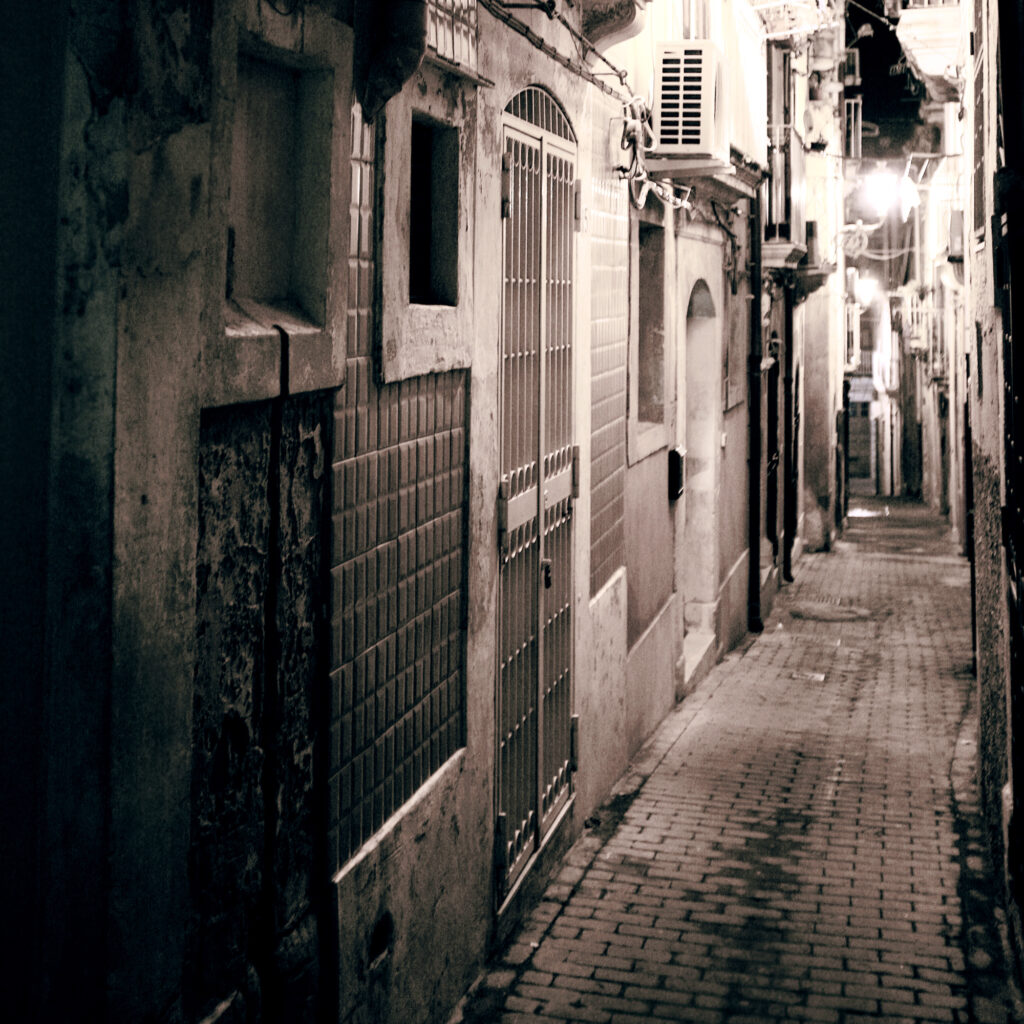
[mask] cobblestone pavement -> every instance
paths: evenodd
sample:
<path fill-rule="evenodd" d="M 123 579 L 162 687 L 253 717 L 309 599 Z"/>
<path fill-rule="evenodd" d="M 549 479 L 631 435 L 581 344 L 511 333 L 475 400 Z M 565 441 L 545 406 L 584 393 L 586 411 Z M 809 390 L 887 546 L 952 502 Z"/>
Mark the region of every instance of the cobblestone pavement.
<path fill-rule="evenodd" d="M 590 823 L 532 916 L 455 1016 L 466 1024 L 585 1021 L 618 1024 L 655 1020 L 760 1024 L 773 1021 L 1005 1022 L 1023 1020 L 1001 944 L 1002 919 L 982 842 L 976 781 L 976 711 L 971 663 L 969 569 L 950 544 L 946 525 L 918 506 L 856 498 L 846 536 L 832 553 L 806 554 L 797 563 L 796 581 L 783 589 L 761 635 L 730 655 L 670 715 L 639 755 L 611 801 Z"/>

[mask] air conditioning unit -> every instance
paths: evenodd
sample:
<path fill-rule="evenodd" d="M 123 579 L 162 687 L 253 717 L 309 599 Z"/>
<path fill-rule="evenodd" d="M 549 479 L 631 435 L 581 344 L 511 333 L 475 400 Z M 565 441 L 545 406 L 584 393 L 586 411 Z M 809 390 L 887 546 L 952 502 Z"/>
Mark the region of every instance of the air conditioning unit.
<path fill-rule="evenodd" d="M 725 88 L 721 54 L 716 45 L 709 40 L 688 40 L 678 42 L 658 44 L 657 51 L 654 116 L 655 146 L 648 156 L 659 158 L 729 161 L 729 142 L 726 119 Z"/>

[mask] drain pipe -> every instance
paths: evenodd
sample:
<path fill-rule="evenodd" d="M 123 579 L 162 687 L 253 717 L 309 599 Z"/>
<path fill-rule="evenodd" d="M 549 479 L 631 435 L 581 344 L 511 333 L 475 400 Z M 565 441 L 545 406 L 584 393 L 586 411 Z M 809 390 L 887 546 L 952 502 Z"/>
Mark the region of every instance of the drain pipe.
<path fill-rule="evenodd" d="M 750 309 L 750 346 L 748 360 L 748 421 L 749 443 L 748 466 L 748 535 L 749 557 L 748 592 L 748 631 L 755 633 L 763 632 L 760 587 L 760 535 L 761 503 L 760 499 L 762 438 L 761 433 L 761 383 L 762 339 L 761 312 L 762 272 L 761 185 L 750 202 L 749 221 L 749 245 L 750 253 L 749 274 L 752 297 Z"/>
<path fill-rule="evenodd" d="M 784 537 L 783 554 L 783 579 L 787 582 L 793 582 L 792 558 L 797 522 L 797 504 L 798 498 L 795 477 L 796 468 L 794 457 L 794 406 L 795 402 L 793 366 L 794 358 L 794 286 L 789 280 L 784 292 L 784 367 L 783 386 L 784 390 L 783 469 L 783 493 L 784 497 L 783 522 Z"/>

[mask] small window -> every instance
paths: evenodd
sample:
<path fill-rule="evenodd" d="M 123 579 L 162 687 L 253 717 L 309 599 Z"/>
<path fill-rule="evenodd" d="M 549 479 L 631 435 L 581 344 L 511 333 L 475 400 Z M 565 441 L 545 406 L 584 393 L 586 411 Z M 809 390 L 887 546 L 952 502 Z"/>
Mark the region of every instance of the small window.
<path fill-rule="evenodd" d="M 665 336 L 664 313 L 664 230 L 659 226 L 642 222 L 639 226 L 638 391 L 638 420 L 649 423 L 663 423 L 665 416 Z"/>
<path fill-rule="evenodd" d="M 458 302 L 458 236 L 459 142 L 457 129 L 414 117 L 412 122 L 410 198 L 409 301 L 418 304 L 455 306 Z"/>

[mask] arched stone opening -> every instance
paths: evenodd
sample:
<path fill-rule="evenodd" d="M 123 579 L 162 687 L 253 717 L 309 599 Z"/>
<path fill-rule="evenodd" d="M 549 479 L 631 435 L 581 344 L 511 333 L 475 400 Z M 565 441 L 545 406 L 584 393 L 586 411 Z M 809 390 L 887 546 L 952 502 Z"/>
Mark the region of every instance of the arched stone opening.
<path fill-rule="evenodd" d="M 719 477 L 718 468 L 721 432 L 721 405 L 722 373 L 720 321 L 711 292 L 705 281 L 698 280 L 691 291 L 686 318 L 686 414 L 686 466 L 683 589 L 685 601 L 685 621 L 687 632 L 716 633 L 716 615 L 718 592 L 719 523 L 717 494 Z"/>

